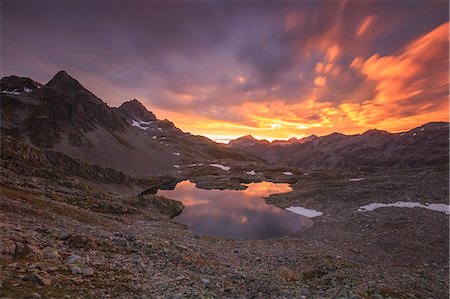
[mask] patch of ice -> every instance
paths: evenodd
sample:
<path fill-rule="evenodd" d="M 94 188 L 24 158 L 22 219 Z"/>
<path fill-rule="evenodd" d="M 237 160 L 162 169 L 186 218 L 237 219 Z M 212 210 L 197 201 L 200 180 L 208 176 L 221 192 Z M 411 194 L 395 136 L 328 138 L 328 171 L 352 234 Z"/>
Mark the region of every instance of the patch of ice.
<path fill-rule="evenodd" d="M 33 90 L 26 87 L 23 88 L 24 92 L 28 93 L 32 91 Z"/>
<path fill-rule="evenodd" d="M 210 164 L 211 167 L 214 167 L 219 168 L 225 171 L 228 171 L 232 168 L 230 167 L 219 164 Z"/>
<path fill-rule="evenodd" d="M 283 174 L 288 176 L 292 176 L 294 174 L 291 172 L 283 172 Z"/>
<path fill-rule="evenodd" d="M 150 123 L 153 123 L 150 121 L 151 122 L 140 121 L 142 120 L 137 121 L 133 119 L 132 118 L 132 122 L 131 125 L 135 127 L 137 127 L 143 130 L 147 130 Z"/>
<path fill-rule="evenodd" d="M 256 172 L 253 170 L 249 171 L 245 173 L 251 175 L 256 175 Z"/>
<path fill-rule="evenodd" d="M 175 168 L 179 168 L 181 166 L 178 165 L 174 165 Z"/>
<path fill-rule="evenodd" d="M 356 182 L 364 180 L 364 178 L 353 178 L 348 180 L 351 182 Z"/>
<path fill-rule="evenodd" d="M 20 95 L 20 92 L 14 91 L 8 91 L 4 90 L 6 91 L 2 91 L 2 93 L 14 95 Z"/>
<path fill-rule="evenodd" d="M 392 207 L 405 208 L 423 208 L 435 211 L 442 212 L 448 215 L 450 215 L 450 206 L 446 204 L 424 204 L 417 202 L 406 202 L 398 201 L 400 202 L 390 203 L 373 203 L 363 206 L 362 206 L 356 211 L 361 212 L 365 212 L 374 211 L 375 209 L 382 208 Z"/>
<path fill-rule="evenodd" d="M 173 155 L 180 156 L 180 153 L 174 152 Z"/>
<path fill-rule="evenodd" d="M 291 206 L 285 209 L 293 213 L 305 216 L 305 217 L 312 218 L 317 217 L 323 215 L 323 213 L 322 212 L 311 209 L 309 209 L 302 207 Z"/>

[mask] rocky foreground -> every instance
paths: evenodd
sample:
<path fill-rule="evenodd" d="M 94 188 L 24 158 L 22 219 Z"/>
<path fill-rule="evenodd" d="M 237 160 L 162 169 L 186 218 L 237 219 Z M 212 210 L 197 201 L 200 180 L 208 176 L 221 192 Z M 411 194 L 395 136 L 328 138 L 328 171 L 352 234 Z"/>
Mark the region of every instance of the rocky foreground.
<path fill-rule="evenodd" d="M 239 182 L 266 180 L 291 183 L 294 192 L 268 197 L 267 202 L 283 207 L 297 205 L 323 211 L 323 216 L 314 219 L 315 226 L 305 233 L 286 237 L 263 240 L 248 240 L 195 236 L 186 227 L 170 219 L 184 208 L 181 203 L 153 195 L 136 196 L 139 192 L 165 179 L 121 182 L 112 178 L 118 174 L 102 169 L 106 177 L 99 182 L 85 177 L 84 165 L 78 165 L 79 172 L 71 175 L 62 165 L 69 163 L 63 159 L 55 161 L 30 150 L 26 156 L 19 148 L 7 151 L 3 148 L 1 165 L 2 179 L 0 209 L 0 297 L 9 298 L 287 298 L 448 298 L 448 255 L 449 217 L 443 213 L 422 209 L 388 208 L 367 212 L 356 212 L 359 206 L 374 202 L 416 201 L 434 203 L 448 203 L 448 172 L 447 168 L 421 169 L 406 171 L 349 174 L 311 173 L 307 175 L 296 169 L 288 169 L 293 175 L 283 175 L 281 169 L 255 164 L 246 166 L 255 168 L 258 175 L 245 174 L 242 163 L 227 171 L 206 166 L 180 168 L 178 180 L 188 178 L 205 188 L 239 188 Z M 15 153 L 25 159 L 12 159 Z M 349 181 L 356 177 L 364 180 Z"/>

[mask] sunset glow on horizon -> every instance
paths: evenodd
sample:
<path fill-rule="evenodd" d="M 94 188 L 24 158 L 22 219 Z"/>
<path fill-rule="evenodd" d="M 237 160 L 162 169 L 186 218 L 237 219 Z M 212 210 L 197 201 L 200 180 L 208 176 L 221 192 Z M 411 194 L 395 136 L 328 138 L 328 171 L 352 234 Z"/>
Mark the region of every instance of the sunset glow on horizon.
<path fill-rule="evenodd" d="M 168 119 L 182 130 L 223 142 L 245 135 L 267 140 L 301 138 L 313 134 L 320 136 L 336 132 L 354 135 L 373 128 L 395 132 L 405 131 L 431 121 L 449 121 L 449 26 L 447 1 L 308 1 L 273 3 L 243 2 L 130 2 L 76 2 L 4 1 L 2 5 L 2 33 L 4 42 L 2 54 L 2 76 L 13 75 L 26 76 L 45 84 L 59 70 L 63 69 L 110 106 L 118 106 L 123 101 L 136 98 L 161 119 Z"/>

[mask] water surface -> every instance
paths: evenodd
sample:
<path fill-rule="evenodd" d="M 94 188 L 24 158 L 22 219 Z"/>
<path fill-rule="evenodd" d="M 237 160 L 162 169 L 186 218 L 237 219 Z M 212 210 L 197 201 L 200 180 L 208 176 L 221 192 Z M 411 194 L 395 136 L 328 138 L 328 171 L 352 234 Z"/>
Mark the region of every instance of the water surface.
<path fill-rule="evenodd" d="M 173 219 L 187 225 L 191 231 L 199 235 L 209 235 L 242 238 L 268 238 L 289 235 L 305 230 L 313 225 L 313 221 L 308 218 L 265 203 L 263 198 L 271 194 L 288 192 L 292 190 L 289 184 L 277 184 L 269 182 L 251 183 L 246 190 L 208 190 L 197 188 L 189 181 L 184 181 L 177 184 L 174 190 L 158 190 L 157 194 L 183 202 L 185 207 L 182 213 Z"/>

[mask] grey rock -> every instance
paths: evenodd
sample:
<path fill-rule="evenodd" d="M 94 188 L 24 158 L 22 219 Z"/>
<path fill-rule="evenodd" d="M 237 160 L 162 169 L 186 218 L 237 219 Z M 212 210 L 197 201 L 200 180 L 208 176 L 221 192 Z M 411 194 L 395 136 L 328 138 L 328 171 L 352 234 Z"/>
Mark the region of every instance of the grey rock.
<path fill-rule="evenodd" d="M 69 264 L 84 263 L 84 258 L 80 257 L 82 256 L 76 255 L 72 255 L 68 256 L 64 261 L 64 264 Z"/>
<path fill-rule="evenodd" d="M 59 253 L 56 249 L 49 247 L 51 248 L 47 248 L 43 251 L 45 252 L 45 256 L 50 259 L 57 260 L 61 259 L 61 257 Z"/>
<path fill-rule="evenodd" d="M 81 274 L 85 276 L 92 276 L 94 273 L 95 272 L 93 268 L 91 267 L 85 267 L 87 268 L 83 268 L 81 271 Z"/>
<path fill-rule="evenodd" d="M 77 275 L 82 274 L 82 272 L 81 268 L 77 266 L 73 266 L 71 269 L 71 273 Z"/>
<path fill-rule="evenodd" d="M 202 277 L 201 282 L 206 285 L 210 283 L 211 282 L 207 279 L 203 278 Z"/>

